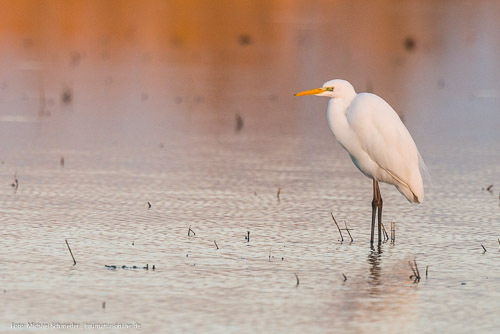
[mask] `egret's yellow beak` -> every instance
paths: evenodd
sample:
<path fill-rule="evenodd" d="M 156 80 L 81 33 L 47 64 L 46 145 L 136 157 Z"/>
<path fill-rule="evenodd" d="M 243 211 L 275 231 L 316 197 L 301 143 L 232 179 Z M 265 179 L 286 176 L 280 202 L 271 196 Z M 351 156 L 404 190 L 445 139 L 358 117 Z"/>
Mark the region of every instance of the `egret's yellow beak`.
<path fill-rule="evenodd" d="M 318 89 L 314 89 L 301 92 L 294 94 L 294 96 L 314 95 L 322 93 L 326 91 L 326 89 L 324 88 L 316 88 Z"/>

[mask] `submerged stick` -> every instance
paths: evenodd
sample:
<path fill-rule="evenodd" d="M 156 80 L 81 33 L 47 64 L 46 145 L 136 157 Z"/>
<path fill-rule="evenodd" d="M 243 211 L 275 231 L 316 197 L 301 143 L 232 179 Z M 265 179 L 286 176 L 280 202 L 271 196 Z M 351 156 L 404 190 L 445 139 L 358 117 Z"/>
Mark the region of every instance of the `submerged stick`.
<path fill-rule="evenodd" d="M 74 257 L 68 242 L 66 238 L 65 241 L 66 243 L 71 256 L 74 262 L 73 266 L 77 265 L 76 264 L 76 261 Z"/>
<path fill-rule="evenodd" d="M 412 264 L 411 261 L 408 261 L 408 263 L 413 273 L 413 275 L 409 277 L 412 278 L 414 276 L 416 276 L 416 273 Z"/>
<path fill-rule="evenodd" d="M 389 237 L 387 232 L 383 223 L 381 222 L 384 235 L 384 241 L 387 240 L 389 240 Z"/>
<path fill-rule="evenodd" d="M 426 266 L 426 280 L 428 277 L 428 270 L 429 266 Z"/>
<path fill-rule="evenodd" d="M 18 188 L 18 184 L 17 173 L 17 171 L 14 176 L 14 181 L 11 185 L 16 191 Z"/>
<path fill-rule="evenodd" d="M 416 261 L 416 259 L 414 259 L 414 263 L 417 274 L 418 279 L 420 279 L 420 275 L 418 267 Z"/>
<path fill-rule="evenodd" d="M 391 220 L 391 242 L 393 243 L 395 242 L 396 232 L 396 222 L 392 222 Z"/>
<path fill-rule="evenodd" d="M 294 273 L 294 274 L 296 278 L 296 287 L 300 286 L 299 285 L 299 278 L 297 273 Z"/>
<path fill-rule="evenodd" d="M 408 261 L 408 263 L 413 273 L 414 274 L 410 276 L 410 279 L 414 279 L 415 282 L 417 282 L 420 280 L 420 276 L 417 264 L 415 259 L 414 262 Z"/>
<path fill-rule="evenodd" d="M 346 230 L 351 240 L 351 244 L 353 241 L 353 239 L 347 226 L 347 224 L 344 220 L 345 227 L 345 231 Z"/>
<path fill-rule="evenodd" d="M 341 230 L 333 215 L 332 211 L 331 213 L 331 217 L 332 215 L 333 220 L 335 223 L 338 229 L 339 233 L 341 237 L 341 242 L 343 242 L 344 241 Z"/>
<path fill-rule="evenodd" d="M 408 261 L 408 263 L 413 273 L 409 278 L 412 279 L 412 278 L 416 278 L 417 276 L 416 272 L 411 261 Z"/>
<path fill-rule="evenodd" d="M 194 231 L 191 229 L 191 225 L 190 224 L 188 231 L 188 235 L 190 238 L 191 234 L 192 232 L 194 236 L 195 235 L 196 235 Z"/>
<path fill-rule="evenodd" d="M 278 188 L 277 195 L 278 202 L 279 200 L 280 202 L 280 192 L 281 188 Z"/>

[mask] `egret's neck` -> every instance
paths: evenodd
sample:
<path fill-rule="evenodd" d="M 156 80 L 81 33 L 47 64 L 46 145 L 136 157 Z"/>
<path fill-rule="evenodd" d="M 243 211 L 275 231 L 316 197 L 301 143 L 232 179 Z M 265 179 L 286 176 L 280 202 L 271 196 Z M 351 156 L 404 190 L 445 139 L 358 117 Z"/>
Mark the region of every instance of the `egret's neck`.
<path fill-rule="evenodd" d="M 351 129 L 348 123 L 347 118 L 347 114 L 352 101 L 354 99 L 354 95 L 353 98 L 334 98 L 330 99 L 328 106 L 327 114 L 329 126 L 334 136 L 341 146 L 349 152 L 349 148 L 356 143 L 358 139 L 356 135 Z"/>

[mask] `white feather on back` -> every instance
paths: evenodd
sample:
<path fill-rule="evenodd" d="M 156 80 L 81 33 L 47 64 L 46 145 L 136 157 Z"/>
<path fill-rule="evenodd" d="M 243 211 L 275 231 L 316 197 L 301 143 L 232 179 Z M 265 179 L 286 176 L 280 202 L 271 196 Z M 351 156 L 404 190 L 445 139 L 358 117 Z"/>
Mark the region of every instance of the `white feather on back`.
<path fill-rule="evenodd" d="M 359 164 L 355 162 L 356 166 L 366 175 L 374 177 L 380 181 L 395 185 L 398 190 L 411 202 L 418 203 L 422 202 L 424 196 L 422 180 L 419 168 L 419 154 L 416 146 L 410 134 L 392 107 L 381 98 L 376 95 L 368 93 L 361 93 L 354 98 L 347 112 L 347 121 L 352 130 L 357 136 L 364 152 L 371 158 L 372 162 Z M 354 160 L 363 161 L 362 152 L 349 152 Z"/>

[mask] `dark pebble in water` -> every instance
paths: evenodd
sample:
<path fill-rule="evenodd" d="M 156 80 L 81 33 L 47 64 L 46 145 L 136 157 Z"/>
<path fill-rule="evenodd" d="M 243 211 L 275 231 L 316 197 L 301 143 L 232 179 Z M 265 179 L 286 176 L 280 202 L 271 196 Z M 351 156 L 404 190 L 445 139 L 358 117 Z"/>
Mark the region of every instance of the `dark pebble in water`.
<path fill-rule="evenodd" d="M 466 285 L 466 283 L 464 282 L 462 282 L 461 285 Z"/>

